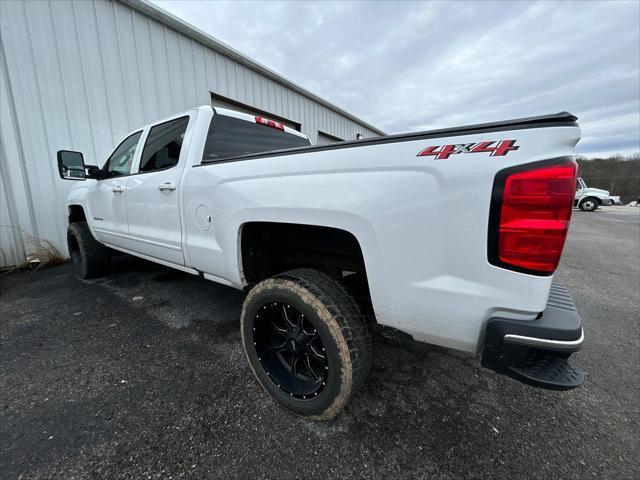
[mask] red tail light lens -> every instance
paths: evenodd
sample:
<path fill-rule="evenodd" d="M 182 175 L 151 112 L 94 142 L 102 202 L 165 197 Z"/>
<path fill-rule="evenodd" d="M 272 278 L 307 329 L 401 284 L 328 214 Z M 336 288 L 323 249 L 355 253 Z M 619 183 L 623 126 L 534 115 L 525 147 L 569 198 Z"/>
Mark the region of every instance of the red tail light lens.
<path fill-rule="evenodd" d="M 577 175 L 577 164 L 571 159 L 558 163 L 532 164 L 502 171 L 496 176 L 490 219 L 489 259 L 492 264 L 525 273 L 540 275 L 551 275 L 558 266 L 568 229 L 573 205 Z"/>

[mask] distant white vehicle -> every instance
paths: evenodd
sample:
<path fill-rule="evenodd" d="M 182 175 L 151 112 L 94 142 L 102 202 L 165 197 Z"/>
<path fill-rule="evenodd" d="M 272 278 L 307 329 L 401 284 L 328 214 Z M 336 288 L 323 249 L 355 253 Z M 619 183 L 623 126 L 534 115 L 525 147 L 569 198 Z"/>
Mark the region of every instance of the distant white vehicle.
<path fill-rule="evenodd" d="M 588 187 L 582 178 L 577 179 L 576 191 L 574 201 L 574 205 L 584 211 L 591 212 L 595 211 L 600 206 L 609 206 L 621 201 L 618 197 L 611 197 L 609 191 Z"/>

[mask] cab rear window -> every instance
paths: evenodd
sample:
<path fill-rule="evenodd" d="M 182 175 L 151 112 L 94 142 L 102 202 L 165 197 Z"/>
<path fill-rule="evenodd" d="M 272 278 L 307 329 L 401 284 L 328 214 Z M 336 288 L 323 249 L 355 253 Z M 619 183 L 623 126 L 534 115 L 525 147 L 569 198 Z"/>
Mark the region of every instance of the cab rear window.
<path fill-rule="evenodd" d="M 223 115 L 214 115 L 209 130 L 205 144 L 202 163 L 212 163 L 223 160 L 244 155 L 300 147 L 309 146 L 310 142 L 305 138 L 284 131 L 277 128 Z"/>

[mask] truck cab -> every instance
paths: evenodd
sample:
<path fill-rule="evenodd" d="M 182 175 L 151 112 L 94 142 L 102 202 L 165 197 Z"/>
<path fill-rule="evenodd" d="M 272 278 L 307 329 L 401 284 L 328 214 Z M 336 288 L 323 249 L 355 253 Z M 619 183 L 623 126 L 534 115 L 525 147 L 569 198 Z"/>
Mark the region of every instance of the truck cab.
<path fill-rule="evenodd" d="M 579 208 L 584 211 L 591 212 L 595 211 L 600 206 L 606 206 L 613 205 L 614 201 L 610 194 L 610 192 L 602 189 L 588 187 L 584 180 L 580 176 L 577 180 L 576 191 L 574 199 L 574 206 Z"/>

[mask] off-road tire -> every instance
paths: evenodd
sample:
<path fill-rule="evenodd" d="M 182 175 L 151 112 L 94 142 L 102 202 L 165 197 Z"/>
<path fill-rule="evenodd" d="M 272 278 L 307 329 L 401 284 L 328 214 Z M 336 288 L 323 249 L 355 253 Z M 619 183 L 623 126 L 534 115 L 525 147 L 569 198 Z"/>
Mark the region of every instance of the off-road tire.
<path fill-rule="evenodd" d="M 327 420 L 335 417 L 344 407 L 352 396 L 365 382 L 371 367 L 372 353 L 372 337 L 365 318 L 353 297 L 342 284 L 323 273 L 310 269 L 295 269 L 265 280 L 254 286 L 244 301 L 241 317 L 241 333 L 244 350 L 255 376 L 263 387 L 275 400 L 294 413 L 309 420 Z M 306 399 L 296 398 L 278 386 L 259 359 L 254 340 L 256 314 L 271 302 L 281 302 L 289 304 L 303 314 L 313 325 L 326 349 L 327 368 L 326 386 L 315 396 Z"/>
<path fill-rule="evenodd" d="M 67 242 L 70 255 L 76 276 L 82 279 L 94 278 L 108 273 L 110 264 L 110 257 L 109 250 L 94 238 L 86 222 L 75 222 L 68 225 L 67 234 Z"/>
<path fill-rule="evenodd" d="M 586 212 L 592 212 L 598 209 L 599 203 L 597 199 L 590 197 L 587 198 L 580 201 L 579 208 L 582 210 Z"/>

